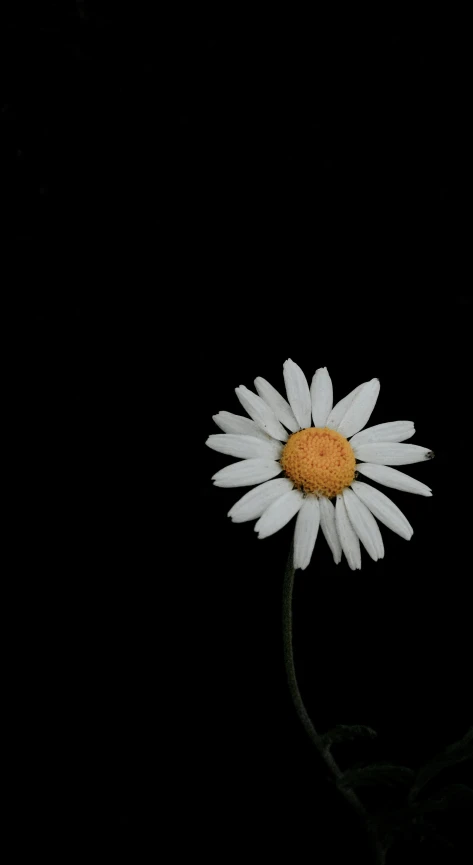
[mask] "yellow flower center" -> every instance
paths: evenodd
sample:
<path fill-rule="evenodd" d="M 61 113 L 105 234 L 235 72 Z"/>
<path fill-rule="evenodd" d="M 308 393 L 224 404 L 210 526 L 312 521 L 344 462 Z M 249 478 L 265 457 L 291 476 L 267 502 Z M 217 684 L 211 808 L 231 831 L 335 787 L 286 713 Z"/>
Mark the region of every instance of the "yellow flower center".
<path fill-rule="evenodd" d="M 305 492 L 332 498 L 338 494 L 353 481 L 355 474 L 355 456 L 347 439 L 337 432 L 326 427 L 324 428 L 306 428 L 290 436 L 284 448 L 280 461 L 286 476 L 292 480 L 295 486 Z"/>

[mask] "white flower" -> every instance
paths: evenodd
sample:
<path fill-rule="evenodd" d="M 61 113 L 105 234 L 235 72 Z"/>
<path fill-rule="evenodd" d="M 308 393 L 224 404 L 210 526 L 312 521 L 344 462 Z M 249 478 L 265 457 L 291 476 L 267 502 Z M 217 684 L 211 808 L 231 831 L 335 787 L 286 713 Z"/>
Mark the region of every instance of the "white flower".
<path fill-rule="evenodd" d="M 414 424 L 410 421 L 396 421 L 366 427 L 377 400 L 380 384 L 376 378 L 362 384 L 333 406 L 332 382 L 326 367 L 317 369 L 310 387 L 300 367 L 288 358 L 283 368 L 287 400 L 263 378 L 254 379 L 257 395 L 243 386 L 236 388 L 237 396 L 250 418 L 221 411 L 213 419 L 224 433 L 209 436 L 206 444 L 213 449 L 242 460 L 222 469 L 213 476 L 214 485 L 225 487 L 253 486 L 232 508 L 228 514 L 235 523 L 257 519 L 255 527 L 259 538 L 265 538 L 279 530 L 297 515 L 294 536 L 294 567 L 304 569 L 309 565 L 320 526 L 336 563 L 340 562 L 343 551 L 351 569 L 361 569 L 360 541 L 374 561 L 384 556 L 384 547 L 377 520 L 409 541 L 414 531 L 398 507 L 382 492 L 356 478 L 358 473 L 385 486 L 425 496 L 432 496 L 430 487 L 392 467 L 431 459 L 434 455 L 429 449 L 404 442 L 415 434 Z"/>

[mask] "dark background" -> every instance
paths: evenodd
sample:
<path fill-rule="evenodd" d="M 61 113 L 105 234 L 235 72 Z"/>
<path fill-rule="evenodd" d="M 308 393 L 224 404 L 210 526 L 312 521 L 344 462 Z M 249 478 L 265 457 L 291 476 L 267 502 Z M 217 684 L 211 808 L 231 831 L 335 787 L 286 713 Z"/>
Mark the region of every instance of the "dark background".
<path fill-rule="evenodd" d="M 168 284 L 191 294 L 234 279 L 266 280 L 265 292 L 284 271 L 310 282 L 316 266 L 319 277 L 338 279 L 340 290 L 348 281 L 377 286 L 381 275 L 386 289 L 398 272 L 415 287 L 428 275 L 438 277 L 440 263 L 452 274 L 461 269 L 467 237 L 466 52 L 460 24 L 431 14 L 421 23 L 395 15 L 385 21 L 342 16 L 331 21 L 321 16 L 214 16 L 177 9 L 173 17 L 142 10 L 131 13 L 127 5 L 83 0 L 60 0 L 7 9 L 1 32 L 1 173 L 4 240 L 17 239 L 17 262 L 36 261 L 47 274 L 75 280 L 79 271 L 102 288 L 108 279 L 124 287 L 133 281 L 151 292 L 160 272 L 167 272 Z"/>
<path fill-rule="evenodd" d="M 462 271 L 466 235 L 465 56 L 459 28 L 442 21 L 338 22 L 235 18 L 230 22 L 185 14 L 173 23 L 86 1 L 40 5 L 6 20 L 2 34 L 1 171 L 5 259 L 13 239 L 22 298 L 34 287 L 32 326 L 26 338 L 31 405 L 27 429 L 34 428 L 28 503 L 35 524 L 27 546 L 37 562 L 17 591 L 17 643 L 26 657 L 27 682 L 20 689 L 38 726 L 25 725 L 32 807 L 49 809 L 37 837 L 57 839 L 57 803 L 75 825 L 68 838 L 77 846 L 91 832 L 134 852 L 150 832 L 159 848 L 163 823 L 172 828 L 175 850 L 218 858 L 296 853 L 335 862 L 368 855 L 363 834 L 329 782 L 292 710 L 282 660 L 280 616 L 282 580 L 292 528 L 259 543 L 250 524 L 232 525 L 225 514 L 243 492 L 213 488 L 211 475 L 230 460 L 204 447 L 218 410 L 240 411 L 233 388 L 261 375 L 282 389 L 282 362 L 291 356 L 311 378 L 316 367 L 328 365 L 338 399 L 367 377 L 379 376 L 382 386 L 372 423 L 402 418 L 415 420 L 417 442 L 435 450 L 436 459 L 406 470 L 434 488 L 432 500 L 389 490 L 415 529 L 410 543 L 382 528 L 386 558 L 375 564 L 364 553 L 361 573 L 335 564 L 321 536 L 308 571 L 296 575 L 293 636 L 301 690 L 315 724 L 322 731 L 338 723 L 367 723 L 379 732 L 377 741 L 339 751 L 340 764 L 375 759 L 418 765 L 465 732 L 472 720 L 469 706 L 468 414 L 471 309 Z M 450 832 L 467 862 L 466 813 L 448 816 Z M 434 849 L 399 850 L 399 861 L 434 861 Z M 39 289 L 61 288 L 54 303 Z M 22 283 L 22 264 L 35 279 Z"/>

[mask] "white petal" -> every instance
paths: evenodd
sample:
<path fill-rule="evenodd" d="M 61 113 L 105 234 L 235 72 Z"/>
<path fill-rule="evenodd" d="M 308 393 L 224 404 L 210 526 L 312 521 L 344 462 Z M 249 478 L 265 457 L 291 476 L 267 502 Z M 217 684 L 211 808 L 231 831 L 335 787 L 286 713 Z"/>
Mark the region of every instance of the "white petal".
<path fill-rule="evenodd" d="M 359 393 L 366 383 L 362 383 L 354 389 L 334 406 L 327 420 L 326 426 L 332 429 L 337 429 L 339 424 L 347 410 L 357 395 Z"/>
<path fill-rule="evenodd" d="M 274 501 L 282 495 L 292 489 L 293 483 L 287 478 L 278 478 L 261 484 L 253 488 L 234 504 L 228 513 L 233 522 L 239 523 L 259 518 L 269 506 Z"/>
<path fill-rule="evenodd" d="M 374 561 L 384 557 L 384 547 L 380 531 L 375 519 L 367 507 L 355 494 L 352 490 L 347 488 L 343 491 L 343 496 L 349 519 L 357 535 L 364 546 L 368 553 Z"/>
<path fill-rule="evenodd" d="M 337 495 L 336 500 L 336 507 L 335 509 L 337 530 L 343 551 L 347 559 L 349 566 L 352 570 L 361 569 L 361 553 L 359 540 L 352 526 L 348 516 L 344 500 L 342 495 Z"/>
<path fill-rule="evenodd" d="M 388 442 L 379 442 L 377 443 L 360 445 L 353 448 L 356 458 L 360 460 L 382 465 L 406 465 L 432 459 L 434 455 L 432 451 L 419 445 Z"/>
<path fill-rule="evenodd" d="M 303 503 L 303 494 L 299 491 L 293 489 L 280 497 L 269 506 L 255 525 L 255 531 L 257 531 L 260 539 L 270 536 L 285 526 L 298 511 Z"/>
<path fill-rule="evenodd" d="M 309 564 L 315 544 L 318 532 L 320 520 L 320 515 L 319 500 L 314 496 L 308 496 L 304 501 L 298 513 L 295 529 L 294 540 L 294 567 L 304 570 Z"/>
<path fill-rule="evenodd" d="M 328 545 L 333 555 L 334 561 L 337 565 L 341 561 L 342 555 L 342 550 L 336 526 L 335 511 L 335 507 L 327 497 L 321 497 L 319 500 L 321 523 L 321 528 Z"/>
<path fill-rule="evenodd" d="M 281 441 L 286 441 L 288 437 L 287 431 L 281 425 L 268 405 L 258 396 L 242 385 L 235 389 L 238 398 L 243 407 L 258 426 L 271 436 Z"/>
<path fill-rule="evenodd" d="M 377 442 L 401 442 L 413 436 L 415 432 L 413 421 L 397 421 L 384 423 L 363 429 L 351 438 L 350 443 L 352 446 Z"/>
<path fill-rule="evenodd" d="M 431 489 L 423 483 L 397 470 L 387 466 L 368 463 L 361 463 L 356 466 L 357 471 L 375 481 L 386 486 L 408 492 L 421 495 L 428 497 L 432 496 Z"/>
<path fill-rule="evenodd" d="M 377 519 L 393 531 L 408 541 L 412 537 L 413 531 L 412 527 L 400 510 L 385 494 L 364 482 L 354 481 L 351 486 L 353 490 L 358 497 L 369 509 Z"/>
<path fill-rule="evenodd" d="M 313 378 L 310 391 L 312 407 L 312 413 L 313 423 L 315 427 L 323 427 L 325 426 L 333 405 L 333 388 L 331 379 L 326 368 L 320 368 L 316 370 Z"/>
<path fill-rule="evenodd" d="M 306 377 L 300 367 L 289 358 L 283 365 L 283 372 L 288 399 L 293 412 L 301 428 L 306 428 L 311 426 L 311 401 L 309 388 Z"/>
<path fill-rule="evenodd" d="M 251 459 L 243 460 L 225 467 L 216 473 L 212 479 L 216 486 L 223 487 L 252 486 L 273 478 L 282 471 L 280 464 L 274 461 L 266 459 L 255 458 Z"/>
<path fill-rule="evenodd" d="M 275 440 L 269 440 L 264 441 L 256 437 L 244 435 L 224 434 L 211 435 L 207 438 L 206 445 L 215 450 L 228 455 L 238 457 L 243 459 L 250 458 L 265 458 L 274 460 L 278 460 L 282 454 L 283 445 L 279 442 Z"/>
<path fill-rule="evenodd" d="M 212 417 L 214 421 L 225 433 L 234 434 L 238 434 L 255 436 L 265 441 L 270 438 L 254 421 L 247 417 L 241 416 L 226 411 L 222 411 Z"/>
<path fill-rule="evenodd" d="M 339 424 L 336 430 L 343 436 L 348 437 L 353 435 L 364 427 L 368 421 L 374 408 L 379 394 L 380 386 L 379 379 L 373 378 L 362 387 L 347 410 Z"/>
<path fill-rule="evenodd" d="M 292 432 L 299 430 L 299 425 L 288 402 L 284 398 L 271 384 L 261 377 L 257 377 L 254 382 L 257 391 L 259 395 L 269 406 L 278 420 Z"/>

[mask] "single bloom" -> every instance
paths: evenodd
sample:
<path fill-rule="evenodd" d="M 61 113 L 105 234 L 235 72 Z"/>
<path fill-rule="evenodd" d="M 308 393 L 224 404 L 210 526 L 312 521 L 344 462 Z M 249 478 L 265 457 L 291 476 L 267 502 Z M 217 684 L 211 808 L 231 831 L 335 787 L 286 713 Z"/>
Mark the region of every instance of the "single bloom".
<path fill-rule="evenodd" d="M 223 433 L 209 436 L 206 443 L 210 448 L 241 460 L 218 471 L 213 477 L 214 485 L 224 487 L 253 487 L 231 509 L 228 514 L 234 522 L 257 520 L 255 527 L 260 539 L 272 535 L 296 516 L 294 536 L 294 567 L 305 569 L 309 564 L 320 527 L 333 555 L 335 563 L 339 563 L 343 552 L 351 569 L 361 569 L 361 543 L 374 561 L 384 557 L 384 546 L 377 520 L 407 540 L 411 538 L 413 529 L 399 508 L 383 493 L 366 482 L 357 479 L 358 474 L 385 486 L 425 496 L 432 496 L 431 488 L 393 467 L 432 459 L 434 453 L 427 448 L 404 442 L 415 434 L 414 424 L 410 421 L 394 421 L 366 427 L 378 398 L 380 384 L 377 378 L 361 384 L 334 405 L 332 382 L 326 367 L 316 369 L 310 388 L 302 369 L 289 358 L 283 366 L 287 400 L 264 378 L 255 378 L 256 394 L 243 386 L 236 388 L 237 397 L 249 417 L 222 411 L 212 418 Z"/>

